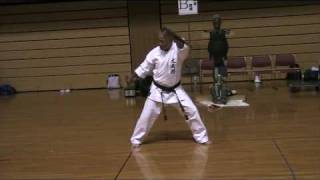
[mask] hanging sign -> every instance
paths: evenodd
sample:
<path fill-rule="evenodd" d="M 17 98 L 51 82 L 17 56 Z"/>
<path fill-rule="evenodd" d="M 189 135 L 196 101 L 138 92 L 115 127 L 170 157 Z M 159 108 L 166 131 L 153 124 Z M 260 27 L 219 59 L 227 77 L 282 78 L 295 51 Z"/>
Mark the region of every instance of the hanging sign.
<path fill-rule="evenodd" d="M 185 15 L 198 14 L 198 1 L 196 0 L 178 0 L 178 9 L 179 15 Z"/>

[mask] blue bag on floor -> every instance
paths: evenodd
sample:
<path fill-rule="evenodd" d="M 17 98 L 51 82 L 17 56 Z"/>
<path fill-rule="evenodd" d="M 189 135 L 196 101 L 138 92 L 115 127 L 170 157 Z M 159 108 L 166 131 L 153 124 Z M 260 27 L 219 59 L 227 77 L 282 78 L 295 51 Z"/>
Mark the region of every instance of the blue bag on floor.
<path fill-rule="evenodd" d="M 304 81 L 317 81 L 318 79 L 318 73 L 319 75 L 318 71 L 314 71 L 310 69 L 306 69 L 308 70 L 305 70 L 304 75 L 304 79 L 303 77 Z"/>
<path fill-rule="evenodd" d="M 13 87 L 7 84 L 3 84 L 5 85 L 0 85 L 0 95 L 2 95 L 7 96 L 16 94 L 16 89 Z"/>

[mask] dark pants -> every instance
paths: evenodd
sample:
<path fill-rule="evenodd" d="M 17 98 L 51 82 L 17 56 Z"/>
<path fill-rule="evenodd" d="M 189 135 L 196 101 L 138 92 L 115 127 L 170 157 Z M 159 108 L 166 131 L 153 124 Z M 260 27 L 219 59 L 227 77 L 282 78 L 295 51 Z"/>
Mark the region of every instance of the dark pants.
<path fill-rule="evenodd" d="M 224 64 L 218 65 L 215 64 L 214 67 L 213 72 L 213 76 L 214 82 L 211 92 L 213 102 L 221 104 L 226 104 L 228 95 L 231 95 L 231 90 L 226 86 L 224 81 L 227 76 L 227 69 Z"/>
<path fill-rule="evenodd" d="M 213 68 L 214 66 L 213 73 L 213 80 L 216 81 L 217 81 L 217 76 L 218 74 L 222 76 L 223 78 L 227 77 L 227 70 L 224 64 L 224 60 L 223 56 L 218 53 L 215 53 L 219 55 L 216 55 L 210 54 L 210 60 L 214 61 L 213 62 Z"/>

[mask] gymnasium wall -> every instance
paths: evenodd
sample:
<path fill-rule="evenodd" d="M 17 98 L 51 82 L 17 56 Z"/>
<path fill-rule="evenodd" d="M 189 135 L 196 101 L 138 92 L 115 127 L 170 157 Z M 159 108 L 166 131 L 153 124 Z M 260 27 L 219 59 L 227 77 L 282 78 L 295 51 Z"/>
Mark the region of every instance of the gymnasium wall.
<path fill-rule="evenodd" d="M 219 13 L 224 20 L 223 26 L 232 30 L 234 35 L 229 38 L 230 48 L 229 56 L 246 56 L 249 63 L 251 55 L 268 54 L 272 56 L 278 53 L 292 53 L 296 55 L 297 61 L 303 68 L 318 64 L 320 60 L 320 3 L 316 1 L 209 1 L 199 0 L 199 15 L 178 16 L 177 1 L 161 0 L 136 9 L 137 5 L 132 2 L 128 3 L 124 0 L 114 1 L 94 1 L 67 2 L 36 4 L 27 4 L 11 6 L 0 6 L 0 84 L 9 83 L 21 91 L 53 90 L 66 88 L 79 89 L 106 87 L 106 75 L 112 73 L 119 73 L 123 78 L 142 61 L 148 51 L 156 44 L 157 38 L 156 29 L 161 26 L 168 26 L 189 40 L 192 45 L 191 57 L 196 59 L 207 58 L 208 30 L 212 29 L 211 19 L 214 14 Z M 185 82 L 191 82 L 188 77 Z M 145 2 L 141 0 L 140 4 Z"/>
<path fill-rule="evenodd" d="M 162 26 L 170 27 L 189 40 L 192 45 L 192 58 L 201 59 L 206 59 L 208 55 L 207 49 L 209 34 L 207 31 L 213 29 L 211 20 L 214 14 L 220 14 L 224 20 L 222 26 L 231 30 L 234 34 L 229 37 L 229 56 L 246 56 L 246 60 L 250 65 L 250 57 L 254 55 L 260 55 L 269 54 L 274 62 L 274 54 L 283 53 L 291 53 L 296 55 L 297 61 L 301 67 L 306 68 L 320 63 L 320 4 L 316 1 L 209 1 L 199 0 L 199 15 L 178 16 L 177 1 L 171 1 L 161 0 L 161 18 Z"/>
<path fill-rule="evenodd" d="M 159 1 L 155 0 L 128 0 L 128 8 L 130 36 L 131 55 L 132 71 L 144 60 L 147 53 L 154 47 L 158 44 L 158 34 L 160 27 L 160 18 L 159 5 Z"/>
<path fill-rule="evenodd" d="M 105 87 L 106 83 L 106 75 L 110 73 L 118 73 L 122 75 L 131 73 L 130 49 L 127 10 L 127 1 L 82 1 L 80 2 L 68 2 L 37 4 L 29 4 L 10 6 L 0 6 L 0 83 L 8 83 L 14 86 L 18 91 L 28 91 L 51 90 L 67 88 L 77 89 L 88 88 L 96 88 Z"/>

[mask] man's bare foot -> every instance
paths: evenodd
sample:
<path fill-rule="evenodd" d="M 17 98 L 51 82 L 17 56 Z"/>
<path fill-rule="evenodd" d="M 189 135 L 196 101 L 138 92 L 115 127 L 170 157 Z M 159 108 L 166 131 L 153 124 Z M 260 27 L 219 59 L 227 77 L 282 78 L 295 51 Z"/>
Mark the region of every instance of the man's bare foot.
<path fill-rule="evenodd" d="M 209 140 L 203 143 L 200 144 L 204 145 L 209 145 L 213 143 Z"/>
<path fill-rule="evenodd" d="M 134 152 L 136 152 L 140 151 L 141 147 L 141 144 L 132 144 L 131 146 L 131 150 Z"/>
<path fill-rule="evenodd" d="M 135 148 L 139 148 L 140 146 L 140 144 L 132 144 L 132 146 L 130 147 Z"/>

